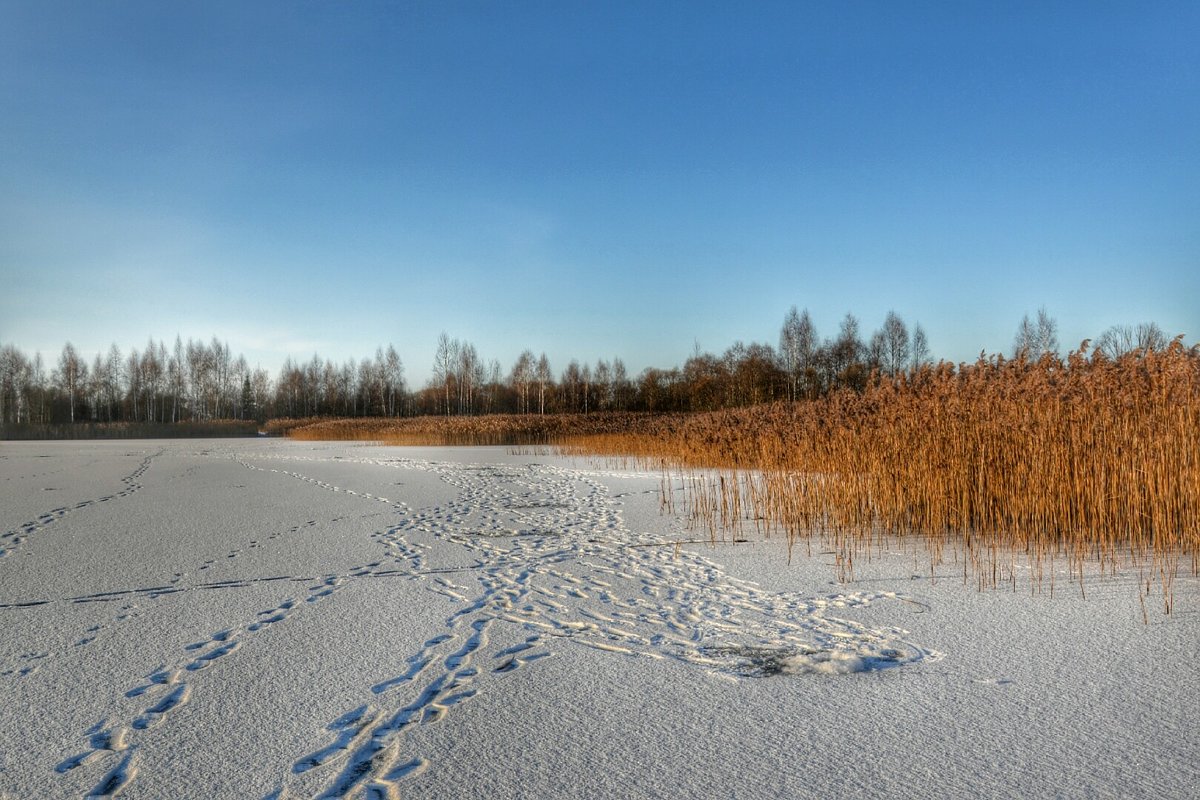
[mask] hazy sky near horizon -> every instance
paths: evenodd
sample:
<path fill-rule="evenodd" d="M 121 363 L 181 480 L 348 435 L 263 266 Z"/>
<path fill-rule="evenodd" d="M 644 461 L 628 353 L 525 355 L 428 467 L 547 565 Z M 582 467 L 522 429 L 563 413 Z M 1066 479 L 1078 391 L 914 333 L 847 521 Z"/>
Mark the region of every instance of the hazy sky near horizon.
<path fill-rule="evenodd" d="M 415 384 L 427 379 L 438 333 L 464 338 L 508 369 L 522 348 L 547 353 L 557 373 L 571 359 L 623 358 L 630 370 L 681 364 L 695 346 L 718 353 L 737 340 L 775 342 L 789 306 L 807 307 L 825 337 L 850 310 L 869 336 L 891 308 L 926 329 L 934 355 L 955 361 L 1009 349 L 1020 317 L 1044 305 L 1058 321 L 1064 349 L 1115 324 L 1154 320 L 1169 334 L 1200 340 L 1200 6 L 1184 3 L 664 3 L 0 2 L 0 340 L 53 360 L 68 339 L 88 357 L 115 342 L 125 351 L 153 339 L 218 338 L 273 372 L 286 357 L 362 358 L 393 342 Z"/>

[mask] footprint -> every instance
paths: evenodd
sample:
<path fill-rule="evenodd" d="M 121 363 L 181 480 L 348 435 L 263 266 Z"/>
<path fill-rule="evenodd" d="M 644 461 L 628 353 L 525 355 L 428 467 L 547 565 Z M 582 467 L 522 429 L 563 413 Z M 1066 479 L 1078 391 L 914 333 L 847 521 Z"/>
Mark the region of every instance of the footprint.
<path fill-rule="evenodd" d="M 325 763 L 340 754 L 346 752 L 369 733 L 370 726 L 378 719 L 380 712 L 368 703 L 343 715 L 328 726 L 328 730 L 341 732 L 336 740 L 329 746 L 295 762 L 293 769 L 294 774 L 302 774 Z"/>
<path fill-rule="evenodd" d="M 138 730 L 146 730 L 161 724 L 165 715 L 176 708 L 186 704 L 190 700 L 191 688 L 189 684 L 180 684 L 170 693 L 156 704 L 147 709 L 145 713 L 134 720 L 133 727 Z"/>
<path fill-rule="evenodd" d="M 238 650 L 241 646 L 241 642 L 237 641 L 233 641 L 226 644 L 200 656 L 184 668 L 189 671 L 198 671 L 206 668 L 212 664 L 215 660 Z"/>
<path fill-rule="evenodd" d="M 115 796 L 125 788 L 138 774 L 133 752 L 131 751 L 101 780 L 88 796 L 90 798 L 98 798 Z"/>
<path fill-rule="evenodd" d="M 173 669 L 174 670 L 161 669 L 148 676 L 150 683 L 137 687 L 126 692 L 126 697 L 132 698 L 140 696 L 156 686 L 171 686 L 179 684 L 183 674 L 181 670 Z"/>

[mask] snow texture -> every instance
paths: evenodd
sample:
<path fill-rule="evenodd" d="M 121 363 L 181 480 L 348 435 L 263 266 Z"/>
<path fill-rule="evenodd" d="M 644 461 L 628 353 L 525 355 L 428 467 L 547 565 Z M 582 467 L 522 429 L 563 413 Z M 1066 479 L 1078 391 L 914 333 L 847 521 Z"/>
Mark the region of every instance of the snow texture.
<path fill-rule="evenodd" d="M 512 455 L 502 448 L 406 448 L 243 440 L 194 442 L 5 443 L 0 450 L 0 797 L 212 798 L 573 797 L 1194 797 L 1197 785 L 1200 614 L 1195 579 L 1178 579 L 1176 613 L 1143 615 L 1135 574 L 1088 578 L 1081 591 L 1061 577 L 1055 595 L 965 588 L 953 563 L 931 574 L 925 555 L 896 548 L 857 565 L 853 582 L 837 584 L 826 553 L 788 555 L 777 539 L 707 546 L 659 507 L 660 476 L 549 456 Z"/>

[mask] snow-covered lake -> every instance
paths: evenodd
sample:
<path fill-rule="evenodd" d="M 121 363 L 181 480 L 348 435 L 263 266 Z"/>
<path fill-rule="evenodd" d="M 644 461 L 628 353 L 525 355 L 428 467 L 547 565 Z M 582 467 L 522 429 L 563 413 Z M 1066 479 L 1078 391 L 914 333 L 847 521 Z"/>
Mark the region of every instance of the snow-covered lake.
<path fill-rule="evenodd" d="M 416 448 L 231 440 L 181 442 L 3 443 L 0 454 L 0 797 L 246 798 L 771 797 L 1195 797 L 1200 783 L 1200 603 L 1195 579 L 1177 580 L 1175 614 L 1164 616 L 1153 593 L 1145 625 L 1133 575 L 1088 579 L 1084 589 L 1060 579 L 1053 598 L 1020 590 L 976 592 L 949 563 L 935 582 L 921 553 L 886 552 L 857 567 L 853 583 L 837 584 L 829 555 L 798 553 L 789 565 L 782 542 L 674 546 L 697 535 L 659 510 L 660 477 L 550 456 L 512 455 L 502 448 Z"/>

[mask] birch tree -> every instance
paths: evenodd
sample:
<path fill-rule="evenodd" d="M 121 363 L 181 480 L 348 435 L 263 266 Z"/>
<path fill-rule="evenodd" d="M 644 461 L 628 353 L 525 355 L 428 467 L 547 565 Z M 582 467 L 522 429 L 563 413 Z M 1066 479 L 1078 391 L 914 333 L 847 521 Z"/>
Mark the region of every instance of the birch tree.
<path fill-rule="evenodd" d="M 594 374 L 596 389 L 597 409 L 606 410 L 612 406 L 612 372 L 609 363 L 603 359 L 598 359 Z"/>
<path fill-rule="evenodd" d="M 75 409 L 77 395 L 81 384 L 86 377 L 86 368 L 73 345 L 69 341 L 64 347 L 59 358 L 57 374 L 59 387 L 66 393 L 70 409 L 70 421 L 75 422 Z"/>
<path fill-rule="evenodd" d="M 919 323 L 915 325 L 912 340 L 911 369 L 915 372 L 930 362 L 930 351 L 926 334 L 922 326 Z"/>
<path fill-rule="evenodd" d="M 384 357 L 388 391 L 388 416 L 396 416 L 400 414 L 399 399 L 404 393 L 404 371 L 403 364 L 393 345 L 390 342 Z"/>
<path fill-rule="evenodd" d="M 911 343 L 907 327 L 899 315 L 894 311 L 889 311 L 885 319 L 882 331 L 883 336 L 882 365 L 883 370 L 888 376 L 895 377 L 904 371 L 908 364 L 911 352 Z"/>
<path fill-rule="evenodd" d="M 45 404 L 47 389 L 47 378 L 43 359 L 39 350 L 35 355 L 31 367 L 31 386 L 38 394 L 38 413 L 37 418 L 39 422 L 47 422 Z"/>
<path fill-rule="evenodd" d="M 534 374 L 534 356 L 531 350 L 527 349 L 521 353 L 514 365 L 510 374 L 510 382 L 518 398 L 519 413 L 529 413 L 528 393 Z"/>
<path fill-rule="evenodd" d="M 545 414 L 545 397 L 547 388 L 552 382 L 552 374 L 549 361 L 544 351 L 538 360 L 535 373 L 535 378 L 538 384 L 539 414 Z"/>
<path fill-rule="evenodd" d="M 439 336 L 433 364 L 433 378 L 435 385 L 439 385 L 444 394 L 444 410 L 448 417 L 450 413 L 450 394 L 453 375 L 455 358 L 454 347 L 450 338 L 444 330 Z"/>
<path fill-rule="evenodd" d="M 462 342 L 457 345 L 456 372 L 456 380 L 458 389 L 459 407 L 459 413 L 473 413 L 475 382 L 479 358 L 478 353 L 474 345 L 468 342 Z"/>
<path fill-rule="evenodd" d="M 169 380 L 172 396 L 172 408 L 171 421 L 177 423 L 180 419 L 180 402 L 185 390 L 186 378 L 184 368 L 185 358 L 182 340 L 177 333 L 168 367 Z"/>
<path fill-rule="evenodd" d="M 1023 357 L 1033 362 L 1047 355 L 1057 355 L 1059 350 L 1057 323 L 1043 306 L 1038 310 L 1036 322 L 1031 322 L 1028 314 L 1024 315 L 1014 339 L 1013 352 L 1015 358 Z"/>
<path fill-rule="evenodd" d="M 794 305 L 786 316 L 780 335 L 780 354 L 784 370 L 789 378 L 789 398 L 795 400 L 802 394 L 811 393 L 813 389 L 815 358 L 819 345 L 818 335 L 808 310 L 799 313 Z"/>
<path fill-rule="evenodd" d="M 104 365 L 104 388 L 105 402 L 108 408 L 108 419 L 114 419 L 119 413 L 122 396 L 122 377 L 123 361 L 120 349 L 114 341 L 109 348 Z"/>
<path fill-rule="evenodd" d="M 624 363 L 619 357 L 613 359 L 612 370 L 613 398 L 614 405 L 617 410 L 624 410 L 630 390 L 630 384 Z"/>
<path fill-rule="evenodd" d="M 13 344 L 7 344 L 0 348 L 0 424 L 9 423 L 19 423 L 23 392 L 23 374 L 28 373 L 28 364 L 23 354 Z"/>

